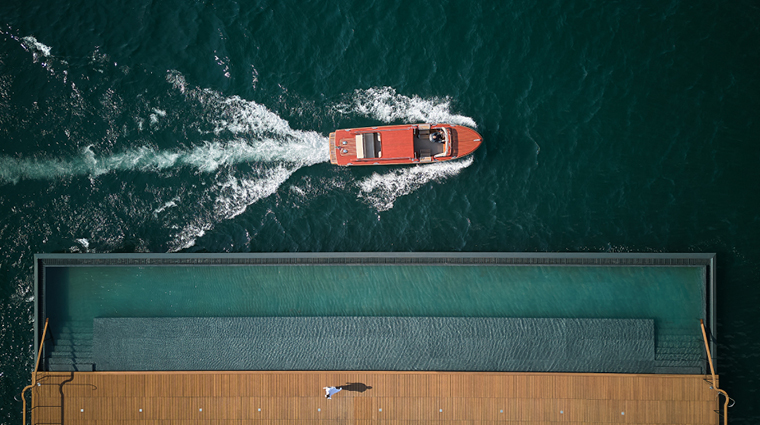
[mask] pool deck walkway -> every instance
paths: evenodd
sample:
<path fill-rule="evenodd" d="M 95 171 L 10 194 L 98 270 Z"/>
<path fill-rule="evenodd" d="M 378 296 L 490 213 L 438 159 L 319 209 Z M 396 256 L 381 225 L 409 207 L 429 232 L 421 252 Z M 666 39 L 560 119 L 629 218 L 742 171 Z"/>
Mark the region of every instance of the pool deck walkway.
<path fill-rule="evenodd" d="M 717 396 L 702 375 L 669 375 L 451 372 L 218 372 L 37 372 L 36 378 L 40 385 L 32 389 L 32 424 L 39 424 L 220 424 L 418 424 L 583 423 L 667 424 L 719 424 Z M 347 387 L 328 401 L 324 396 L 323 386 Z"/>

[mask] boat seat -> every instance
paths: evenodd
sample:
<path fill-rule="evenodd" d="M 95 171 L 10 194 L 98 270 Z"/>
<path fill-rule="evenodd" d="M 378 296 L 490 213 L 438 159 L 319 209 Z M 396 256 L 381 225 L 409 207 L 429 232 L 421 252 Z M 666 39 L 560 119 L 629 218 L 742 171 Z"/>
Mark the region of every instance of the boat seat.
<path fill-rule="evenodd" d="M 428 124 L 422 124 L 418 125 L 418 133 L 420 138 L 428 139 L 427 138 L 430 132 L 430 125 Z"/>
<path fill-rule="evenodd" d="M 363 134 L 359 134 L 355 136 L 356 146 L 357 158 L 376 158 L 381 156 L 380 151 L 376 149 L 376 145 L 375 141 L 380 142 L 380 138 L 378 133 L 367 133 Z"/>
<path fill-rule="evenodd" d="M 420 149 L 420 161 L 423 162 L 428 162 L 432 161 L 431 156 L 431 151 L 428 149 Z"/>

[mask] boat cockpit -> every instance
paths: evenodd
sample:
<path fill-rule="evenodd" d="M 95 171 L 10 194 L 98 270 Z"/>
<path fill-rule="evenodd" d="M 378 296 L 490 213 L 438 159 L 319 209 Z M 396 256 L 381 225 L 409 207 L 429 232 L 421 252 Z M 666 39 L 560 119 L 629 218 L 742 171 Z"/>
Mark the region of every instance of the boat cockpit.
<path fill-rule="evenodd" d="M 414 142 L 415 146 L 415 154 L 416 158 L 423 162 L 430 161 L 434 158 L 450 156 L 451 146 L 451 135 L 448 129 L 444 127 L 438 128 L 433 128 L 428 124 L 421 124 L 416 127 Z"/>

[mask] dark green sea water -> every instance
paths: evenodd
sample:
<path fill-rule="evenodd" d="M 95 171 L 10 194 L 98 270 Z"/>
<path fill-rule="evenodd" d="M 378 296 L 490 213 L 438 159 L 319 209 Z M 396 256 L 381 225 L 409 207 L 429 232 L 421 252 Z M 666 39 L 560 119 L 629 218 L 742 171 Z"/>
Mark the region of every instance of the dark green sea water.
<path fill-rule="evenodd" d="M 33 367 L 33 253 L 44 252 L 538 251 L 713 252 L 718 253 L 718 366 L 722 385 L 737 402 L 730 412 L 732 423 L 759 423 L 760 327 L 760 99 L 760 6 L 757 1 L 461 2 L 433 1 L 244 2 L 114 1 L 94 2 L 1 2 L 0 7 L 0 388 L 0 423 L 17 423 L 22 413 L 18 396 Z M 325 137 L 334 128 L 421 121 L 451 122 L 476 127 L 486 142 L 472 157 L 453 163 L 407 168 L 344 169 L 329 165 Z"/>

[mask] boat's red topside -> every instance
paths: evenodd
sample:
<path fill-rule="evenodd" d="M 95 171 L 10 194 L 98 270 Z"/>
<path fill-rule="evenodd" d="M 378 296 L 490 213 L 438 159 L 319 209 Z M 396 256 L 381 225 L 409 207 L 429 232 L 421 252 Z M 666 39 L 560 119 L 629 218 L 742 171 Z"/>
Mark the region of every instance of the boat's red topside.
<path fill-rule="evenodd" d="M 396 129 L 385 131 L 380 131 L 381 127 L 373 131 L 382 134 L 382 155 L 387 159 L 407 159 L 414 156 L 413 138 L 414 136 L 412 127 L 406 128 Z"/>
<path fill-rule="evenodd" d="M 482 138 L 476 131 L 464 126 L 448 124 L 407 124 L 401 125 L 357 128 L 337 130 L 330 134 L 330 157 L 333 164 L 345 166 L 366 165 L 388 165 L 430 163 L 450 160 L 462 157 L 470 154 L 480 146 Z M 429 131 L 445 130 L 447 137 L 446 144 L 430 145 L 420 134 L 420 127 L 427 131 L 429 125 Z M 365 148 L 359 147 L 359 155 L 357 155 L 357 136 L 375 138 L 376 142 L 370 142 L 369 146 L 375 143 L 376 151 L 372 152 L 365 152 Z M 432 155 L 425 145 L 440 147 L 441 151 Z"/>

